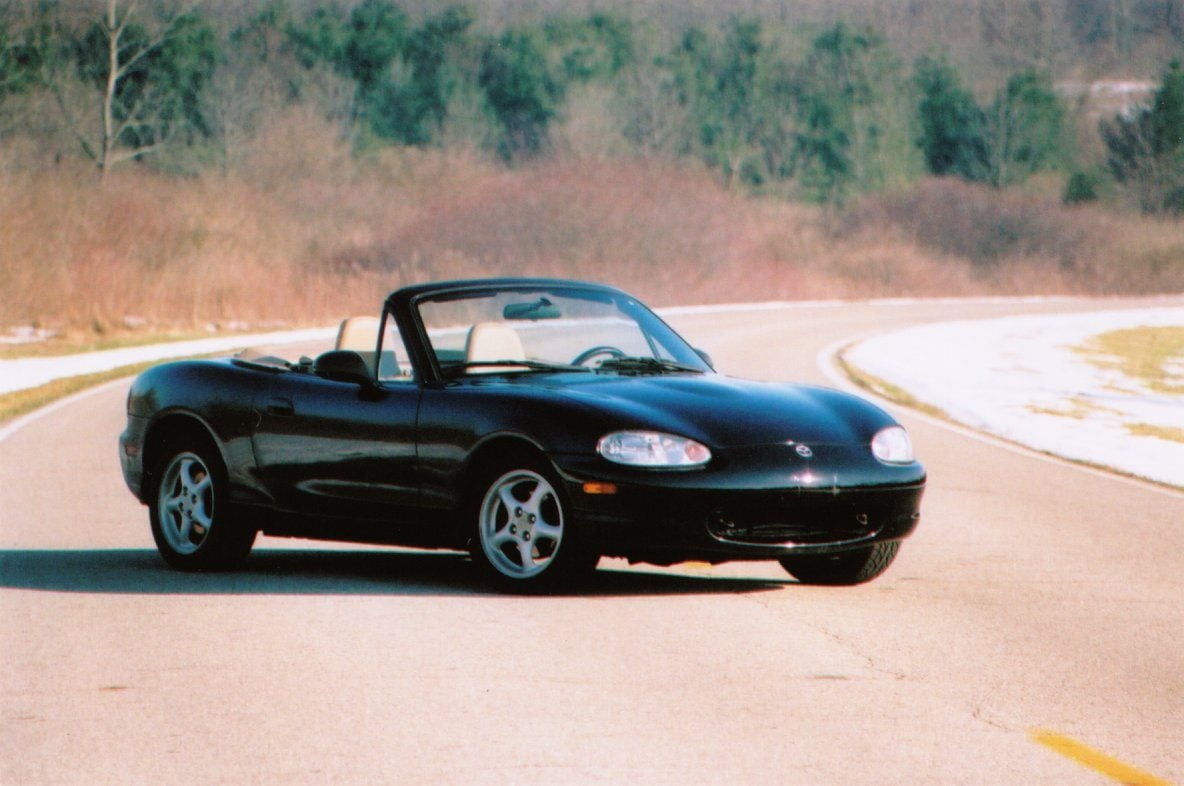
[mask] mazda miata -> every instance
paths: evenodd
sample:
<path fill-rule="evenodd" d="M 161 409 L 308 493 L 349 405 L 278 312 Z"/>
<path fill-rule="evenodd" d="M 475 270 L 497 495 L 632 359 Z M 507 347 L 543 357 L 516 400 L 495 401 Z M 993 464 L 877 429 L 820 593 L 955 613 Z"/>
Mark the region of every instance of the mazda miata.
<path fill-rule="evenodd" d="M 916 525 L 926 477 L 904 429 L 887 412 L 855 396 L 827 388 L 741 380 L 717 373 L 708 359 L 635 298 L 610 286 L 549 279 L 496 279 L 424 284 L 398 289 L 385 300 L 380 315 L 345 319 L 328 351 L 292 359 L 250 349 L 226 359 L 177 361 L 150 368 L 132 383 L 119 453 L 127 486 L 147 508 L 155 544 L 168 565 L 185 570 L 231 569 L 246 560 L 257 534 L 463 550 L 490 581 L 502 588 L 554 587 L 590 572 L 603 555 L 668 566 L 683 561 L 775 560 L 805 584 L 858 584 L 882 574 Z"/>

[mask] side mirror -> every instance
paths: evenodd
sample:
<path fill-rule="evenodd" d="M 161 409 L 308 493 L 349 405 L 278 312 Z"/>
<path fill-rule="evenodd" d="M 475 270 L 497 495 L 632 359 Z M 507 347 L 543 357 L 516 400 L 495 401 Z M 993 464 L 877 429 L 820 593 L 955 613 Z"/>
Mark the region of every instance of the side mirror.
<path fill-rule="evenodd" d="M 714 372 L 715 368 L 713 361 L 711 357 L 706 351 L 696 348 L 695 352 Z"/>
<path fill-rule="evenodd" d="M 373 385 L 373 379 L 369 368 L 362 356 L 358 352 L 350 350 L 332 350 L 324 353 L 317 357 L 313 367 L 314 374 L 327 380 L 359 384 L 367 387 Z"/>

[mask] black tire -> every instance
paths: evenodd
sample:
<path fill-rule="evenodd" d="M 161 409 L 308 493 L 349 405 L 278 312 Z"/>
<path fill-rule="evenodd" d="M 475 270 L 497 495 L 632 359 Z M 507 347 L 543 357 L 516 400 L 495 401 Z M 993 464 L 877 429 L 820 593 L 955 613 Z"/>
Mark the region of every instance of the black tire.
<path fill-rule="evenodd" d="M 165 561 L 173 568 L 186 571 L 211 571 L 237 568 L 247 559 L 256 537 L 256 530 L 244 524 L 236 509 L 229 502 L 229 485 L 225 468 L 219 455 L 211 447 L 200 444 L 181 445 L 168 449 L 153 474 L 155 485 L 149 503 L 151 531 L 158 550 Z"/>
<path fill-rule="evenodd" d="M 869 547 L 832 554 L 808 554 L 782 557 L 779 562 L 787 572 L 804 584 L 838 586 L 848 586 L 867 582 L 879 576 L 890 566 L 899 550 L 899 541 L 877 542 Z"/>
<path fill-rule="evenodd" d="M 468 507 L 467 518 L 474 530 L 470 542 L 470 552 L 474 563 L 487 581 L 499 589 L 523 592 L 551 591 L 573 588 L 594 571 L 599 555 L 586 544 L 578 523 L 574 519 L 562 484 L 544 461 L 524 457 L 490 466 L 478 476 Z"/>

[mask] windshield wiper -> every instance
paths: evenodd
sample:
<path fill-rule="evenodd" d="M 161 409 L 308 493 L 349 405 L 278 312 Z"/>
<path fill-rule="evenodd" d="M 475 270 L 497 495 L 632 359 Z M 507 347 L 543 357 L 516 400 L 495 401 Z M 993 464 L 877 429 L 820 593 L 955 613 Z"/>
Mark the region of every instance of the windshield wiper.
<path fill-rule="evenodd" d="M 686 372 L 702 374 L 703 370 L 697 367 L 670 360 L 651 357 L 627 356 L 618 358 L 611 358 L 604 361 L 595 368 L 599 372 L 613 372 L 621 374 L 659 374 L 671 372 Z"/>
<path fill-rule="evenodd" d="M 497 360 L 480 360 L 446 363 L 441 370 L 443 375 L 449 377 L 462 375 L 467 371 L 474 368 L 486 368 L 491 367 L 504 368 L 510 371 L 553 372 L 587 372 L 592 370 L 588 367 L 531 360 L 518 360 L 501 359 Z"/>

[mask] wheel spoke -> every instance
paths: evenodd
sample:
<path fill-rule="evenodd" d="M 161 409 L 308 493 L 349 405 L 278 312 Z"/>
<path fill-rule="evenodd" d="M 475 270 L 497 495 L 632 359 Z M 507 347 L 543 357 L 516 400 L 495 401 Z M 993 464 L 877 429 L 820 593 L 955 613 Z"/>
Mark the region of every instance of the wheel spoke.
<path fill-rule="evenodd" d="M 202 495 L 209 489 L 212 487 L 213 480 L 211 475 L 207 473 L 194 485 L 192 490 L 194 494 Z"/>
<path fill-rule="evenodd" d="M 189 515 L 182 514 L 180 517 L 180 523 L 178 535 L 180 545 L 186 545 L 191 543 L 193 518 Z"/>
<path fill-rule="evenodd" d="M 506 509 L 508 514 L 512 517 L 513 513 L 521 504 L 513 495 L 513 484 L 506 483 L 498 491 L 498 496 L 502 504 Z"/>
<path fill-rule="evenodd" d="M 508 531 L 510 527 L 506 526 L 490 535 L 488 540 L 490 544 L 496 548 L 499 548 L 506 543 L 518 539 Z"/>
<path fill-rule="evenodd" d="M 195 493 L 197 483 L 194 479 L 195 468 L 199 471 L 203 468 L 193 459 L 187 458 L 182 460 L 178 474 L 182 493 L 187 494 L 191 494 Z"/>
<path fill-rule="evenodd" d="M 551 492 L 550 487 L 542 483 L 537 483 L 530 494 L 528 500 L 521 506 L 528 512 L 541 517 L 541 507 L 544 501 Z"/>
<path fill-rule="evenodd" d="M 533 535 L 536 540 L 540 538 L 558 543 L 561 537 L 562 532 L 562 528 L 539 521 L 534 526 L 533 531 Z"/>
<path fill-rule="evenodd" d="M 518 547 L 521 563 L 521 567 L 525 570 L 533 569 L 537 564 L 533 554 L 533 547 L 531 543 L 526 541 L 518 541 Z"/>
<path fill-rule="evenodd" d="M 213 523 L 213 517 L 206 509 L 204 502 L 200 502 L 198 506 L 191 512 L 191 518 L 195 523 L 199 525 L 208 533 Z"/>

